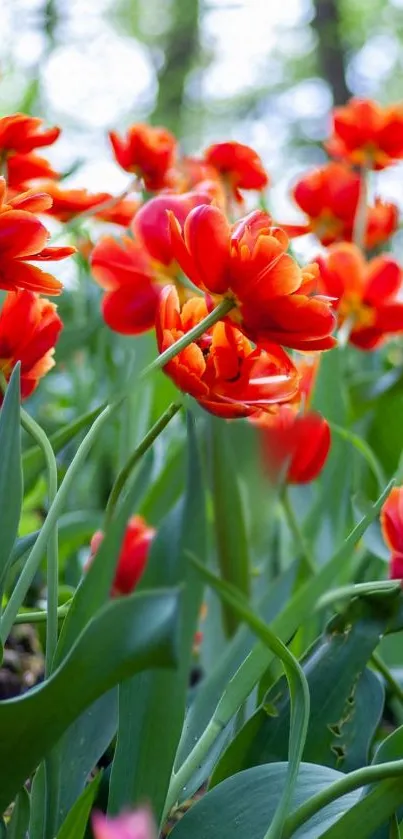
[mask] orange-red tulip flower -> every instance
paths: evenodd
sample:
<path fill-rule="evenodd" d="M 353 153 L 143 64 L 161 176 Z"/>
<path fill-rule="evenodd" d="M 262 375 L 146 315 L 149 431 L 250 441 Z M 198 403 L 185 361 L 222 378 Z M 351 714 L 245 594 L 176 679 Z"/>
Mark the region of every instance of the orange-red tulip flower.
<path fill-rule="evenodd" d="M 126 138 L 122 138 L 115 132 L 110 132 L 109 136 L 117 162 L 125 170 L 133 173 L 142 178 L 146 189 L 152 191 L 159 190 L 169 185 L 169 178 L 168 174 L 174 163 L 177 143 L 175 137 L 166 129 L 162 127 L 154 127 L 139 123 L 131 126 L 128 130 Z"/>
<path fill-rule="evenodd" d="M 131 593 L 135 588 L 145 570 L 152 541 L 156 533 L 155 529 L 149 526 L 141 516 L 133 516 L 128 522 L 119 555 L 111 592 L 112 596 L 126 595 Z M 86 567 L 92 560 L 97 552 L 104 537 L 103 531 L 99 530 L 93 536 L 91 542 L 91 554 Z"/>
<path fill-rule="evenodd" d="M 260 409 L 271 409 L 273 405 L 291 400 L 298 391 L 299 378 L 293 363 L 280 347 L 273 345 L 265 351 L 253 348 L 243 334 L 230 322 L 218 322 L 198 340 L 180 352 L 163 368 L 180 389 L 190 394 L 209 412 L 228 419 L 247 416 Z M 166 286 L 161 293 L 156 323 L 157 340 L 160 353 L 168 348 L 207 315 L 206 303 L 202 297 L 188 299 L 181 309 L 176 288 Z"/>
<path fill-rule="evenodd" d="M 90 259 L 93 277 L 106 292 L 102 300 L 102 314 L 107 325 L 113 330 L 123 334 L 132 335 L 139 334 L 154 327 L 157 305 L 162 285 L 153 269 L 151 261 L 143 247 L 128 236 L 123 236 L 119 241 L 108 235 L 100 239 L 93 249 Z M 167 284 L 170 278 L 166 277 L 162 280 Z"/>
<path fill-rule="evenodd" d="M 22 193 L 13 193 L 13 191 L 7 190 L 7 185 L 4 177 L 0 177 L 0 213 L 8 212 L 11 210 L 23 210 L 30 213 L 45 212 L 52 206 L 52 198 L 46 192 L 42 192 L 37 189 L 31 189 Z"/>
<path fill-rule="evenodd" d="M 399 104 L 386 107 L 382 107 L 376 102 L 369 100 L 352 99 L 347 105 L 333 109 L 333 134 L 326 146 L 328 151 L 331 155 L 345 160 L 355 165 L 377 170 L 382 169 L 403 157 L 403 106 Z"/>
<path fill-rule="evenodd" d="M 282 225 L 291 236 L 302 235 L 312 231 L 325 246 L 338 241 L 351 241 L 360 191 L 360 176 L 341 163 L 332 162 L 305 175 L 298 181 L 293 191 L 294 198 L 299 207 L 309 216 L 309 223 L 300 225 Z M 398 212 L 396 205 L 382 202 L 378 197 L 374 204 L 367 209 L 366 239 L 365 243 L 367 248 L 373 248 L 387 240 L 397 230 Z"/>
<path fill-rule="evenodd" d="M 231 227 L 222 211 L 213 206 L 200 206 L 191 211 L 182 227 L 175 215 L 170 212 L 171 238 L 171 254 L 194 284 L 217 300 L 223 296 L 233 300 L 235 307 L 228 317 L 235 320 L 251 339 L 259 344 L 263 341 L 279 343 L 292 348 L 313 350 L 330 348 L 334 343 L 330 335 L 335 325 L 329 302 L 315 294 L 315 275 L 317 270 L 313 265 L 303 271 L 292 257 L 286 253 L 288 246 L 288 237 L 282 228 L 274 227 L 269 214 L 256 210 Z"/>
<path fill-rule="evenodd" d="M 403 579 L 403 487 L 393 487 L 385 502 L 382 507 L 380 519 L 383 536 L 386 543 L 391 552 L 389 568 L 389 576 L 393 579 Z"/>
<path fill-rule="evenodd" d="M 240 190 L 256 190 L 260 191 L 266 188 L 269 182 L 269 177 L 258 154 L 249 146 L 236 142 L 231 141 L 212 145 L 205 151 L 204 158 L 206 163 L 215 168 L 230 187 L 233 194 L 237 201 L 242 201 Z"/>
<path fill-rule="evenodd" d="M 60 128 L 56 127 L 46 129 L 42 126 L 44 120 L 21 113 L 17 113 L 12 115 L 0 118 L 0 157 L 4 157 L 14 153 L 27 154 L 36 148 L 50 145 L 54 143 L 60 134 Z"/>
<path fill-rule="evenodd" d="M 31 260 L 36 261 L 59 260 L 75 253 L 76 248 L 67 246 L 59 247 L 45 247 L 49 238 L 49 233 L 41 222 L 30 212 L 20 209 L 11 209 L 0 213 L 0 288 L 6 290 L 14 290 L 18 288 L 24 288 L 28 290 L 57 296 L 62 290 L 62 284 L 52 275 L 43 271 L 39 268 L 30 264 Z"/>
<path fill-rule="evenodd" d="M 340 327 L 348 319 L 350 323 L 349 338 L 352 343 L 363 350 L 372 350 L 381 344 L 389 335 L 403 332 L 403 303 L 398 301 L 397 296 L 402 287 L 403 275 L 401 266 L 391 257 L 385 254 L 366 262 L 359 248 L 349 243 L 340 243 L 330 247 L 326 255 L 319 258 L 321 282 L 324 292 L 333 298 Z"/>
<path fill-rule="evenodd" d="M 58 179 L 60 175 L 51 165 L 46 159 L 34 153 L 26 154 L 15 154 L 8 158 L 7 163 L 7 181 L 9 188 L 19 191 L 30 188 L 32 182 L 41 179 Z"/>
<path fill-rule="evenodd" d="M 296 413 L 292 406 L 281 405 L 275 414 L 264 416 L 260 415 L 257 423 L 260 432 L 264 462 L 271 480 L 276 483 L 298 484 L 311 482 L 319 475 L 325 464 L 329 452 L 331 441 L 330 429 L 326 420 L 318 412 L 308 411 L 300 414 Z"/>
<path fill-rule="evenodd" d="M 53 355 L 55 346 L 62 328 L 62 322 L 56 312 L 56 307 L 52 302 L 29 291 L 22 290 L 15 292 L 9 292 L 6 297 L 0 313 L 0 371 L 8 382 L 16 362 L 21 361 L 21 398 L 27 398 L 35 389 L 39 381 L 54 365 Z"/>
<path fill-rule="evenodd" d="M 211 197 L 204 191 L 198 190 L 179 194 L 164 193 L 146 202 L 138 211 L 132 221 L 131 229 L 135 237 L 144 247 L 155 262 L 167 267 L 173 264 L 174 258 L 171 246 L 171 238 L 168 214 L 173 213 L 182 226 L 191 210 L 200 205 L 211 203 Z"/>
<path fill-rule="evenodd" d="M 77 215 L 90 211 L 93 217 L 119 224 L 126 227 L 132 219 L 139 206 L 139 202 L 134 200 L 114 198 L 110 193 L 105 192 L 91 194 L 85 189 L 65 189 L 53 180 L 40 181 L 39 188 L 52 197 L 52 203 L 47 212 L 54 217 L 63 222 L 68 222 Z M 95 211 L 99 204 L 99 212 Z"/>
<path fill-rule="evenodd" d="M 142 808 L 135 811 L 123 813 L 115 817 L 109 817 L 100 812 L 94 812 L 91 819 L 92 825 L 92 829 L 95 839 L 156 839 L 157 833 L 154 821 L 150 811 L 146 808 Z"/>

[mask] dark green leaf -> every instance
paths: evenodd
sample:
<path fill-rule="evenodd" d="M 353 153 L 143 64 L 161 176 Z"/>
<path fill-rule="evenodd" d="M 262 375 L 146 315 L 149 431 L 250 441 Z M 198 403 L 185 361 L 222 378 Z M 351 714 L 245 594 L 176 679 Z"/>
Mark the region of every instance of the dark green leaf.
<path fill-rule="evenodd" d="M 0 744 L 0 766 L 7 768 L 2 773 L 0 789 L 0 811 L 4 810 L 25 781 L 77 717 L 103 694 L 136 672 L 152 667 L 172 667 L 176 662 L 175 653 L 179 599 L 177 593 L 157 592 L 137 594 L 108 603 L 86 628 L 63 663 L 47 681 L 20 698 L 0 703 L 0 729 L 2 733 Z"/>
<path fill-rule="evenodd" d="M 20 791 L 16 799 L 11 818 L 7 828 L 7 839 L 25 839 L 28 830 L 30 817 L 30 798 L 27 790 L 23 787 Z"/>
<path fill-rule="evenodd" d="M 10 563 L 11 554 L 18 530 L 23 496 L 23 484 L 21 462 L 20 400 L 20 367 L 18 363 L 14 369 L 6 392 L 0 414 L 0 540 L 0 594 L 3 585 L 5 576 Z"/>
<path fill-rule="evenodd" d="M 211 469 L 212 498 L 218 562 L 221 578 L 232 584 L 248 597 L 250 591 L 250 577 L 247 533 L 235 459 L 229 443 L 226 424 L 214 417 L 208 417 Z M 223 604 L 223 615 L 227 634 L 233 635 L 238 625 L 238 621 L 231 608 Z"/>
<path fill-rule="evenodd" d="M 76 801 L 84 789 L 86 781 L 91 772 L 108 747 L 116 731 L 118 714 L 118 690 L 114 688 L 99 699 L 82 714 L 65 733 L 58 747 L 58 753 L 60 761 L 60 789 L 58 805 L 58 823 L 62 824 Z"/>
<path fill-rule="evenodd" d="M 113 580 L 116 565 L 121 545 L 128 519 L 136 508 L 138 499 L 143 492 L 145 479 L 148 475 L 148 464 L 146 458 L 136 478 L 116 516 L 107 529 L 103 540 L 90 567 L 76 591 L 67 616 L 63 625 L 55 655 L 55 667 L 71 648 L 79 634 L 100 607 L 108 600 Z"/>
<path fill-rule="evenodd" d="M 172 839 L 210 839 L 215 836 L 221 839 L 263 839 L 272 819 L 283 789 L 287 768 L 287 763 L 277 763 L 266 766 L 255 767 L 237 774 L 216 787 L 191 808 L 175 827 L 171 833 Z M 340 773 L 329 768 L 306 764 L 301 764 L 292 805 L 290 811 L 292 812 L 313 795 L 344 776 Z M 298 831 L 298 839 L 318 839 L 326 828 L 357 801 L 359 793 L 353 792 L 335 801 L 317 814 Z"/>
<path fill-rule="evenodd" d="M 84 790 L 68 813 L 57 835 L 57 839 L 83 839 L 85 833 L 90 812 L 97 793 L 102 776 L 102 772 L 98 774 Z"/>
<path fill-rule="evenodd" d="M 171 512 L 162 524 L 154 541 L 146 571 L 141 585 L 151 587 L 162 585 L 183 585 L 179 669 L 174 673 L 147 672 L 120 687 L 119 727 L 116 753 L 112 769 L 109 808 L 113 813 L 144 800 L 149 801 L 157 819 L 161 818 L 184 717 L 193 639 L 202 598 L 203 586 L 188 558 L 187 552 L 196 550 L 205 558 L 205 532 L 206 526 L 205 499 L 200 460 L 192 418 L 188 416 L 188 476 L 185 497 Z"/>
<path fill-rule="evenodd" d="M 357 681 L 373 651 L 379 643 L 389 619 L 388 611 L 377 601 L 372 602 L 356 600 L 345 613 L 332 621 L 321 639 L 317 641 L 304 659 L 303 668 L 308 681 L 311 698 L 311 712 L 307 738 L 304 753 L 304 760 L 344 770 L 345 761 L 351 760 L 350 749 L 354 747 L 354 731 L 358 724 L 363 735 L 366 748 L 362 757 L 367 761 L 368 739 L 374 734 L 374 725 L 369 726 L 368 714 L 363 714 L 359 720 L 356 713 L 363 710 L 362 706 L 356 707 Z M 256 765 L 285 760 L 287 756 L 290 719 L 290 699 L 286 681 L 283 677 L 265 697 L 260 707 L 242 729 L 223 755 L 213 775 L 212 784 L 217 784 L 237 771 Z M 368 709 L 370 715 L 375 709 L 375 727 L 379 718 L 379 703 Z M 375 676 L 382 701 L 383 690 Z M 352 764 L 351 769 L 360 767 Z"/>

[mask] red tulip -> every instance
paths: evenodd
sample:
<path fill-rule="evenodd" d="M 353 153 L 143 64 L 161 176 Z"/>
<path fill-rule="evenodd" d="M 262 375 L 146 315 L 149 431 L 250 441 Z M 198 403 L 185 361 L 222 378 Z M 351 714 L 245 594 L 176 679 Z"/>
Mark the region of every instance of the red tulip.
<path fill-rule="evenodd" d="M 21 361 L 21 398 L 27 398 L 36 388 L 40 379 L 54 366 L 53 354 L 55 346 L 62 328 L 62 322 L 56 312 L 56 306 L 48 300 L 26 290 L 20 290 L 16 292 L 9 292 L 6 297 L 0 313 L 0 371 L 8 382 L 16 362 Z"/>
<path fill-rule="evenodd" d="M 389 575 L 391 579 L 403 579 L 403 487 L 393 487 L 382 507 L 380 519 L 383 537 L 391 553 L 389 568 Z"/>
<path fill-rule="evenodd" d="M 367 262 L 358 247 L 348 243 L 340 243 L 329 248 L 326 256 L 319 258 L 321 284 L 325 294 L 333 298 L 340 327 L 348 318 L 350 322 L 349 341 L 361 349 L 368 350 L 376 348 L 390 335 L 403 332 L 403 304 L 397 299 L 402 287 L 403 275 L 400 265 L 391 257 L 384 254 Z"/>
<path fill-rule="evenodd" d="M 318 413 L 310 411 L 301 414 L 295 413 L 295 409 L 291 406 L 284 405 L 279 407 L 278 411 L 272 415 L 260 416 L 256 422 L 260 430 L 264 461 L 271 479 L 275 482 L 294 484 L 299 484 L 311 482 L 319 475 L 325 464 L 329 452 L 331 440 L 330 431 L 327 421 Z"/>
<path fill-rule="evenodd" d="M 362 166 L 372 169 L 382 169 L 403 157 L 403 108 L 401 104 L 384 107 L 373 101 L 369 100 L 352 99 L 344 106 L 333 109 L 333 135 L 326 145 L 328 151 L 331 155 L 346 160 L 354 165 Z"/>
<path fill-rule="evenodd" d="M 147 525 L 144 519 L 139 516 L 134 516 L 128 522 L 118 560 L 111 592 L 111 596 L 128 595 L 134 590 L 144 571 L 147 563 L 150 547 L 156 533 L 155 529 Z M 91 539 L 91 554 L 89 562 L 94 558 L 104 537 L 103 531 L 97 531 Z"/>
<path fill-rule="evenodd" d="M 213 144 L 205 151 L 204 158 L 206 163 L 215 168 L 230 187 L 237 201 L 242 201 L 241 189 L 261 191 L 266 188 L 269 182 L 269 177 L 258 154 L 250 147 L 234 141 Z"/>
<path fill-rule="evenodd" d="M 209 412 L 228 419 L 247 416 L 261 409 L 270 410 L 273 405 L 293 399 L 298 390 L 299 377 L 293 363 L 280 347 L 273 345 L 266 350 L 254 349 L 242 333 L 230 322 L 218 322 L 196 342 L 192 343 L 165 365 L 164 370 L 180 389 L 190 394 Z M 160 352 L 164 351 L 206 316 L 207 308 L 204 298 L 198 297 L 186 301 L 181 309 L 176 288 L 165 287 L 161 295 L 156 324 L 157 339 Z"/>
<path fill-rule="evenodd" d="M 129 127 L 126 138 L 122 138 L 115 132 L 110 132 L 109 136 L 116 159 L 120 166 L 127 171 L 132 172 L 142 178 L 146 189 L 152 191 L 159 190 L 169 185 L 168 173 L 174 163 L 176 148 L 176 139 L 167 129 L 138 123 Z"/>

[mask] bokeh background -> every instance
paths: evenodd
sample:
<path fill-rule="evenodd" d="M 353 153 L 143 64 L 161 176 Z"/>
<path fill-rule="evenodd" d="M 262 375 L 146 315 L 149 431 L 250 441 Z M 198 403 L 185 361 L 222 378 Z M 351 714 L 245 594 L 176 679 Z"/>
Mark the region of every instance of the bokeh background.
<path fill-rule="evenodd" d="M 54 163 L 70 175 L 66 184 L 116 192 L 126 186 L 126 175 L 113 163 L 106 136 L 108 128 L 122 129 L 133 121 L 145 120 L 166 125 L 180 137 L 185 152 L 196 153 L 209 142 L 233 138 L 256 147 L 273 178 L 268 201 L 279 219 L 298 219 L 287 193 L 288 184 L 305 168 L 325 159 L 320 144 L 328 129 L 329 109 L 353 95 L 378 98 L 382 103 L 400 99 L 403 91 L 403 0 L 209 0 L 0 0 L 2 31 L 0 47 L 0 106 L 2 114 L 18 110 L 37 113 L 64 128 L 63 138 L 48 152 Z M 394 168 L 379 176 L 381 195 L 403 203 L 399 169 Z"/>

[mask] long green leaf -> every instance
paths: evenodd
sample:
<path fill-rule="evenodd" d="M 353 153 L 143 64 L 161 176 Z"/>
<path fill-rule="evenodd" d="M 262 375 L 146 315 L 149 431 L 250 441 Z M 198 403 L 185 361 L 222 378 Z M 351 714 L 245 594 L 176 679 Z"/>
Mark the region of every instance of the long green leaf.
<path fill-rule="evenodd" d="M 154 591 L 119 599 L 106 605 L 81 634 L 68 656 L 47 681 L 20 698 L 0 703 L 0 766 L 7 768 L 2 772 L 0 790 L 0 812 L 4 810 L 29 776 L 58 741 L 65 730 L 89 706 L 100 696 L 134 673 L 152 667 L 173 667 L 176 663 L 176 643 L 178 627 L 179 596 L 177 592 L 160 592 Z"/>
<path fill-rule="evenodd" d="M 196 572 L 188 560 L 187 551 L 199 551 L 205 557 L 206 521 L 204 485 L 193 420 L 189 414 L 188 419 L 188 475 L 185 497 L 171 512 L 159 528 L 141 585 L 147 587 L 180 585 L 183 589 L 179 667 L 175 673 L 149 672 L 135 678 L 120 687 L 119 724 L 117 746 L 111 776 L 109 811 L 117 812 L 124 807 L 134 806 L 143 800 L 149 800 L 158 822 L 161 818 L 184 717 L 193 642 L 202 598 L 203 586 Z"/>
<path fill-rule="evenodd" d="M 246 770 L 228 779 L 203 796 L 184 816 L 176 825 L 170 835 L 174 839 L 232 839 L 263 839 L 268 825 L 273 818 L 277 806 L 283 792 L 288 767 L 286 763 L 275 763 Z M 326 767 L 302 763 L 300 768 L 295 792 L 290 810 L 293 812 L 317 792 L 328 788 L 329 785 L 344 777 L 342 774 Z M 334 802 L 312 818 L 298 834 L 298 839 L 319 839 L 325 830 L 358 800 L 359 793 L 355 791 Z"/>
<path fill-rule="evenodd" d="M 310 699 L 308 683 L 304 673 L 298 662 L 283 643 L 257 615 L 252 612 L 248 605 L 234 587 L 230 586 L 224 581 L 219 579 L 194 558 L 195 564 L 200 574 L 241 619 L 245 621 L 260 639 L 281 661 L 284 668 L 289 688 L 291 703 L 288 756 L 288 769 L 283 791 L 277 806 L 265 839 L 281 839 L 282 830 L 294 791 L 307 735 L 310 707 Z"/>
<path fill-rule="evenodd" d="M 90 427 L 95 419 L 101 414 L 107 404 L 105 403 L 95 409 L 78 418 L 68 425 L 59 430 L 50 436 L 49 440 L 55 453 L 58 453 L 82 431 Z M 25 487 L 28 492 L 34 485 L 39 476 L 45 467 L 45 462 L 43 453 L 36 445 L 24 452 L 22 459 Z"/>
<path fill-rule="evenodd" d="M 87 786 L 68 813 L 57 835 L 57 839 L 82 839 L 85 835 L 88 820 L 102 777 L 102 772 L 99 772 Z"/>
<path fill-rule="evenodd" d="M 12 550 L 17 535 L 23 496 L 23 485 L 21 461 L 20 401 L 20 365 L 16 364 L 7 388 L 0 414 L 0 577 L 0 595 L 10 563 Z"/>
<path fill-rule="evenodd" d="M 238 475 L 232 452 L 229 443 L 226 424 L 214 417 L 208 417 L 211 469 L 212 497 L 218 563 L 222 578 L 232 584 L 248 597 L 250 590 L 250 578 L 247 534 L 244 513 L 238 480 Z M 223 616 L 226 630 L 229 635 L 234 634 L 238 624 L 236 613 L 223 602 Z"/>
<path fill-rule="evenodd" d="M 7 828 L 7 839 L 25 839 L 29 825 L 30 815 L 30 797 L 26 789 L 23 787 L 20 791 L 16 799 L 11 818 Z"/>

